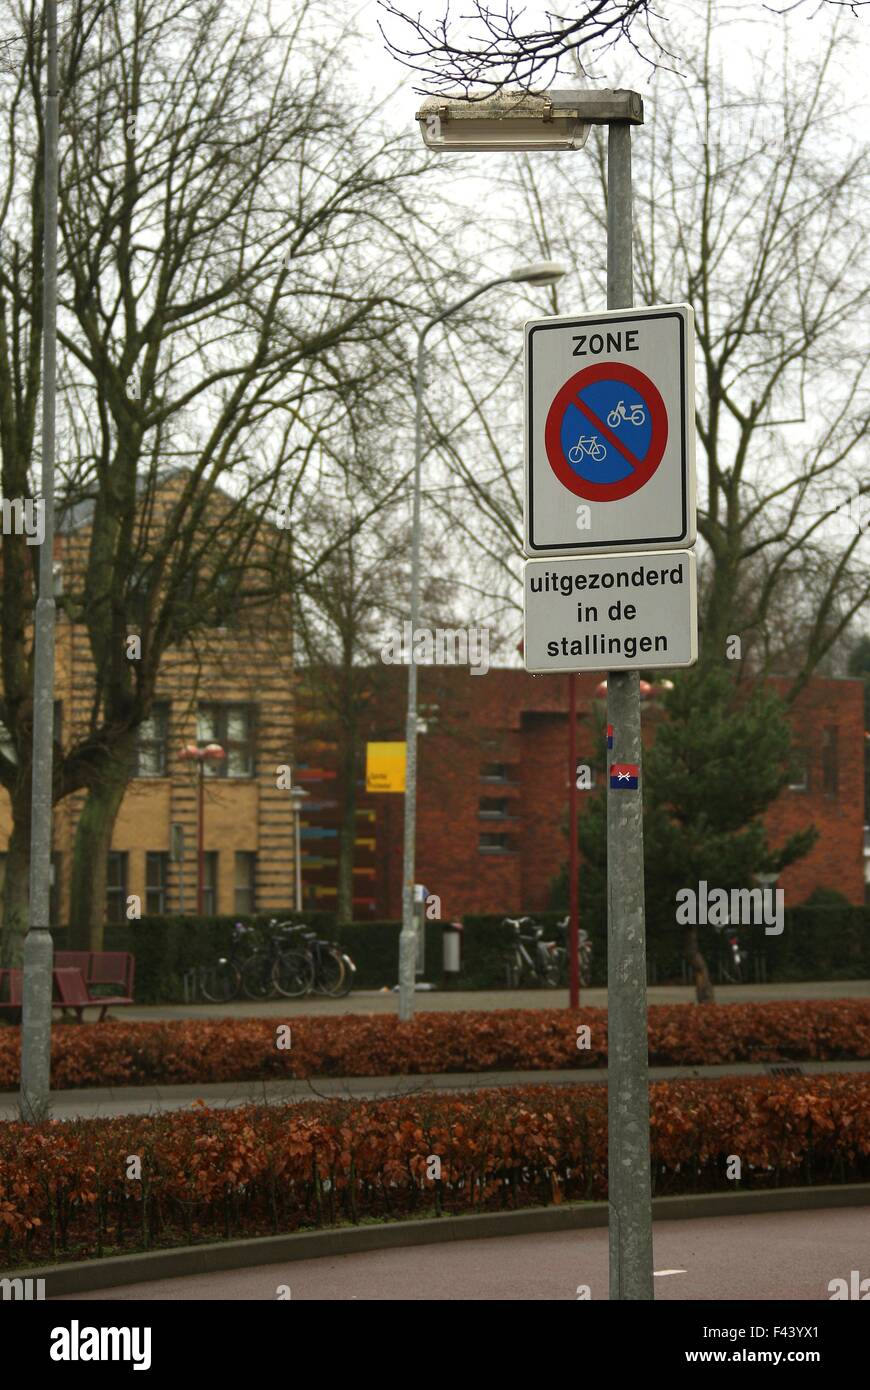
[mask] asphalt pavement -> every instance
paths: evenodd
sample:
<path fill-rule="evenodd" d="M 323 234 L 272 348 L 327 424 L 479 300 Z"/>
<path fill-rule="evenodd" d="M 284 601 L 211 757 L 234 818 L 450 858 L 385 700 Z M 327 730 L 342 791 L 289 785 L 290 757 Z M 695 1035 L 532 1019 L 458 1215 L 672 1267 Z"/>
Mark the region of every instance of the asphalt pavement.
<path fill-rule="evenodd" d="M 476 1301 L 605 1300 L 608 1296 L 608 1229 L 595 1229 L 457 1241 L 447 1244 L 397 1248 L 154 1281 L 66 1296 L 54 1301 L 253 1300 L 388 1301 Z M 870 1277 L 870 1209 L 863 1207 L 654 1222 L 655 1298 L 662 1300 L 828 1300 L 830 1280 L 849 1277 L 852 1269 Z"/>
<path fill-rule="evenodd" d="M 397 995 L 390 989 L 383 991 L 355 991 L 344 999 L 334 1000 L 319 996 L 298 1000 L 237 1001 L 226 1005 L 193 1004 L 139 1005 L 115 1010 L 112 1017 L 145 1020 L 182 1018 L 233 1017 L 293 1017 L 324 1014 L 395 1013 L 398 1007 Z M 420 1011 L 444 1011 L 553 1008 L 568 1007 L 568 989 L 520 989 L 514 990 L 417 992 L 414 1006 Z M 870 997 L 870 980 L 833 981 L 716 986 L 716 1003 L 726 1003 L 784 1000 L 849 999 Z M 695 998 L 694 986 L 649 986 L 647 994 L 649 1004 L 693 1003 Z M 607 1007 L 607 988 L 589 988 L 581 991 L 581 1007 Z"/>

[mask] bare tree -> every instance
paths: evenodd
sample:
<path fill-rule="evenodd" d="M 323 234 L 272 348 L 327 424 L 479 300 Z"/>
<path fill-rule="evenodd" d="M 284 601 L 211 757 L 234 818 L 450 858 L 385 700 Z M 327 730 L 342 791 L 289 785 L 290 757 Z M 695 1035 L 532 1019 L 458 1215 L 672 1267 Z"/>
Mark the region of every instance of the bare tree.
<path fill-rule="evenodd" d="M 284 26 L 204 0 L 182 0 L 169 10 L 157 0 L 74 5 L 61 38 L 59 339 L 67 458 L 60 460 L 66 514 L 87 503 L 86 547 L 63 595 L 68 616 L 88 629 L 95 688 L 88 724 L 56 760 L 54 797 L 88 792 L 77 832 L 74 913 L 85 929 L 99 929 L 105 898 L 105 855 L 127 778 L 137 728 L 149 713 L 161 660 L 169 648 L 191 639 L 226 601 L 229 574 L 236 601 L 262 607 L 289 589 L 288 551 L 263 545 L 263 521 L 299 512 L 327 466 L 340 473 L 346 439 L 377 411 L 377 390 L 401 358 L 392 341 L 416 295 L 421 249 L 412 245 L 416 185 L 427 164 L 409 140 L 360 124 L 357 103 L 344 99 L 339 78 L 345 37 L 326 43 L 317 25 L 324 8 L 301 0 Z M 39 380 L 42 214 L 41 28 L 20 4 L 14 11 L 25 37 L 23 65 L 1 87 L 8 168 L 0 198 L 0 427 L 4 496 L 28 496 Z M 11 797 L 14 818 L 4 900 L 4 959 L 18 960 L 25 913 L 32 707 L 32 552 L 23 536 L 3 535 L 2 710 L 11 758 L 0 753 L 0 781 Z M 184 481 L 168 508 L 157 507 L 167 462 L 185 465 Z M 124 643 L 135 613 L 141 638 L 141 659 L 127 661 Z"/>
<path fill-rule="evenodd" d="M 537 27 L 529 19 L 526 5 L 518 7 L 505 0 L 498 6 L 475 0 L 470 11 L 451 16 L 449 0 L 445 0 L 442 15 L 433 21 L 388 0 L 378 0 L 388 19 L 398 21 L 393 39 L 381 28 L 388 50 L 410 70 L 423 74 L 421 93 L 461 90 L 466 97 L 492 95 L 513 83 L 525 90 L 533 85 L 546 86 L 563 69 L 563 60 L 570 59 L 570 70 L 588 75 L 588 65 L 623 41 L 653 67 L 672 55 L 661 41 L 662 29 L 653 31 L 650 21 L 668 19 L 668 4 L 651 5 L 650 0 L 577 0 L 566 15 L 547 10 Z M 782 16 L 809 5 L 815 13 L 826 8 L 848 9 L 854 16 L 869 0 L 792 0 L 781 5 L 769 4 L 763 8 Z M 635 39 L 640 30 L 649 42 L 648 54 Z"/>
<path fill-rule="evenodd" d="M 424 74 L 421 92 L 460 88 L 467 94 L 493 94 L 513 82 L 525 87 L 560 70 L 562 58 L 601 54 L 622 38 L 632 42 L 632 24 L 647 18 L 651 0 L 582 0 L 576 19 L 547 12 L 543 27 L 529 27 L 525 7 L 517 8 L 507 0 L 498 8 L 480 0 L 474 0 L 472 11 L 459 16 L 459 32 L 448 2 L 438 20 L 427 22 L 388 0 L 380 0 L 381 7 L 391 19 L 400 21 L 394 42 L 385 34 L 388 50 L 411 70 Z"/>
<path fill-rule="evenodd" d="M 698 352 L 696 415 L 699 455 L 703 659 L 723 661 L 728 636 L 741 638 L 744 670 L 790 674 L 793 698 L 867 605 L 870 589 L 866 528 L 843 525 L 850 498 L 857 504 L 870 493 L 864 460 L 869 426 L 866 325 L 870 291 L 862 268 L 867 162 L 863 132 L 842 130 L 837 140 L 823 135 L 835 120 L 839 101 L 836 61 L 848 52 L 848 40 L 834 30 L 806 65 L 786 52 L 759 55 L 744 87 L 726 86 L 714 63 L 716 27 L 710 12 L 697 49 L 680 54 L 687 84 L 659 72 L 647 104 L 647 122 L 634 141 L 636 302 L 643 304 L 689 302 L 695 308 Z M 606 146 L 594 131 L 583 158 L 515 159 L 508 167 L 500 207 L 519 194 L 521 213 L 502 232 L 506 246 L 523 242 L 527 254 L 577 262 L 572 301 L 554 288 L 551 312 L 592 309 L 605 303 Z M 475 519 L 487 552 L 504 556 L 505 579 L 515 573 L 510 554 L 519 548 L 521 456 L 517 391 L 519 354 L 504 334 L 500 354 L 493 345 L 464 384 L 470 431 L 439 451 L 476 506 Z M 449 376 L 463 380 L 462 362 L 456 357 Z"/>

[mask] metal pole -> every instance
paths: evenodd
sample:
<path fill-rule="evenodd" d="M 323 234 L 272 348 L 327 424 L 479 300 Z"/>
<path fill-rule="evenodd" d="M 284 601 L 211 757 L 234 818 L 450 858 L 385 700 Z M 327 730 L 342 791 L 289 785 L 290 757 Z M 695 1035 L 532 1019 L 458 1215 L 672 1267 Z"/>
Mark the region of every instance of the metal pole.
<path fill-rule="evenodd" d="M 569 883 L 570 933 L 570 994 L 569 1007 L 576 1010 L 579 1006 L 579 896 L 578 883 L 579 863 L 577 833 L 577 745 L 576 730 L 577 708 L 577 675 L 572 672 L 568 676 L 569 688 L 569 765 L 571 778 L 569 802 Z"/>
<path fill-rule="evenodd" d="M 197 915 L 201 917 L 203 913 L 204 881 L 204 758 L 200 756 L 199 763 L 198 794 L 198 857 L 197 880 Z"/>
<path fill-rule="evenodd" d="M 607 801 L 608 951 L 608 1149 L 610 1300 L 653 1300 L 653 1293 L 643 848 L 642 783 L 639 775 L 637 791 L 611 790 L 608 777 Z M 607 280 L 608 309 L 626 308 L 633 304 L 632 245 L 631 130 L 627 123 L 613 123 L 608 126 Z M 641 770 L 642 755 L 638 672 L 608 673 L 607 721 L 613 726 L 613 761 L 636 763 Z"/>
<path fill-rule="evenodd" d="M 20 1117 L 26 1123 L 37 1123 L 48 1117 L 51 1055 L 51 997 L 53 948 L 49 920 L 52 815 L 55 610 L 53 589 L 57 254 L 58 81 L 56 0 L 46 0 L 44 8 L 47 44 L 47 82 L 45 106 L 45 176 L 42 425 L 42 490 L 44 514 L 44 534 L 39 557 L 39 597 L 36 605 L 34 645 L 34 696 L 29 906 L 28 930 L 23 949 L 23 1007 L 21 1041 Z"/>
<path fill-rule="evenodd" d="M 411 650 L 409 654 L 406 731 L 406 764 L 404 824 L 402 915 L 399 950 L 399 1018 L 406 1021 L 412 1017 L 414 1001 L 416 938 L 414 917 L 417 745 L 417 667 L 414 655 L 414 642 L 419 616 L 420 548 L 423 384 L 426 333 L 431 324 L 427 323 L 419 334 L 416 362 L 415 401 L 415 454 L 412 541 L 411 606 Z"/>
<path fill-rule="evenodd" d="M 416 360 L 415 401 L 415 454 L 412 537 L 411 608 L 411 646 L 408 675 L 406 730 L 406 769 L 404 817 L 402 919 L 399 947 L 399 1019 L 408 1020 L 413 1015 L 417 939 L 414 910 L 416 805 L 417 781 L 417 668 L 413 653 L 419 615 L 421 484 L 423 444 L 422 431 L 424 384 L 425 340 L 430 329 L 492 288 L 511 282 L 511 276 L 503 276 L 480 285 L 427 321 L 419 331 Z"/>
<path fill-rule="evenodd" d="M 301 805 L 297 804 L 295 810 L 294 840 L 295 844 L 295 911 L 300 914 L 302 910 L 301 847 Z"/>

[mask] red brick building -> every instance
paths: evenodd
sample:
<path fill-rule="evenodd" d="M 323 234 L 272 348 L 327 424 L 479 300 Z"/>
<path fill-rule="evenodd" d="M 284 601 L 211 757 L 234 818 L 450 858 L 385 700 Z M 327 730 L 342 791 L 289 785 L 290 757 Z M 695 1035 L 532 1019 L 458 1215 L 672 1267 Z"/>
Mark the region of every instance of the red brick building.
<path fill-rule="evenodd" d="M 547 906 L 550 883 L 568 856 L 564 827 L 569 791 L 568 769 L 567 678 L 560 676 L 531 676 L 521 670 L 495 669 L 480 677 L 461 667 L 422 667 L 419 702 L 426 729 L 419 741 L 417 879 L 441 899 L 442 915 L 449 918 L 466 912 L 539 911 Z M 863 686 L 859 680 L 817 678 L 810 683 L 792 710 L 793 744 L 801 769 L 765 817 L 775 846 L 800 827 L 814 822 L 821 836 L 810 854 L 785 872 L 780 881 L 787 906 L 801 902 L 819 885 L 837 889 L 858 905 L 864 901 L 863 808 Z M 362 765 L 360 769 L 354 915 L 363 921 L 401 916 L 402 794 L 365 795 Z M 298 747 L 298 779 L 314 793 L 303 822 L 303 875 L 307 906 L 334 905 L 340 787 L 322 741 L 313 760 Z M 600 753 L 594 708 L 599 675 L 578 676 L 578 758 L 591 764 Z M 374 737 L 385 740 L 404 738 L 405 668 L 395 667 L 394 693 L 376 721 Z M 644 738 L 651 738 L 663 712 L 655 699 L 644 703 Z M 601 789 L 579 793 L 580 812 Z"/>

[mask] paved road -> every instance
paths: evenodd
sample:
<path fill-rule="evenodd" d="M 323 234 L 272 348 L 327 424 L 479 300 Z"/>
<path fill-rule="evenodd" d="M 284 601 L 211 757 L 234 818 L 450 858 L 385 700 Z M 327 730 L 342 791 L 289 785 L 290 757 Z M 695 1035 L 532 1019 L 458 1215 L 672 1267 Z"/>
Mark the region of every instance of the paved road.
<path fill-rule="evenodd" d="M 280 1285 L 289 1286 L 292 1300 L 349 1301 L 503 1301 L 576 1300 L 578 1286 L 588 1285 L 593 1301 L 608 1298 L 607 1229 L 458 1241 L 454 1243 L 344 1255 L 144 1283 L 57 1299 L 109 1301 L 274 1300 Z M 870 1208 L 855 1208 L 656 1222 L 654 1228 L 655 1295 L 657 1300 L 827 1300 L 830 1280 L 856 1271 L 870 1278 Z"/>
<path fill-rule="evenodd" d="M 285 1017 L 330 1013 L 396 1013 L 398 1006 L 396 993 L 389 991 L 356 991 L 344 1000 L 330 1000 L 321 996 L 304 1000 L 240 1001 L 227 1005 L 192 1004 L 137 1006 L 116 1010 L 114 1017 L 146 1020 L 196 1017 Z M 568 989 L 421 992 L 416 995 L 416 1007 L 422 1011 L 486 1010 L 514 1008 L 568 1007 Z M 722 1003 L 791 999 L 870 998 L 870 981 L 844 981 L 786 983 L 716 987 L 716 1001 Z M 647 993 L 649 1004 L 694 1002 L 694 989 L 690 986 L 650 986 Z M 581 991 L 581 1005 L 606 1008 L 607 990 L 601 988 Z"/>
<path fill-rule="evenodd" d="M 316 1077 L 309 1080 L 266 1080 L 262 1081 L 201 1083 L 177 1085 L 58 1090 L 50 1093 L 51 1117 L 61 1121 L 81 1116 L 94 1118 L 128 1114 L 149 1114 L 188 1108 L 197 1099 L 214 1108 L 225 1108 L 252 1102 L 279 1104 L 297 1100 L 339 1097 L 357 1099 L 418 1094 L 422 1091 L 465 1091 L 488 1087 L 527 1085 L 567 1085 L 608 1082 L 606 1067 L 577 1070 L 567 1070 L 454 1073 L 384 1077 Z M 670 1067 L 650 1068 L 650 1081 L 676 1079 L 770 1074 L 766 1064 L 735 1063 L 722 1066 Z M 841 1072 L 870 1073 L 870 1060 L 802 1063 L 800 1068 L 805 1075 Z M 18 1092 L 0 1092 L 0 1121 L 18 1120 Z"/>

